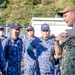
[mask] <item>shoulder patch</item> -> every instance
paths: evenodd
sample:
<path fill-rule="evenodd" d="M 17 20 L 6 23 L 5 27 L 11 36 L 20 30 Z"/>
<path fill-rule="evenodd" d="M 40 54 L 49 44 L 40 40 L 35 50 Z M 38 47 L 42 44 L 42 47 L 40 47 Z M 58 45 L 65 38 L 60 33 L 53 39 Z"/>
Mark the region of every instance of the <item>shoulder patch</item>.
<path fill-rule="evenodd" d="M 33 50 L 34 49 L 30 44 L 28 47 L 29 50 Z"/>

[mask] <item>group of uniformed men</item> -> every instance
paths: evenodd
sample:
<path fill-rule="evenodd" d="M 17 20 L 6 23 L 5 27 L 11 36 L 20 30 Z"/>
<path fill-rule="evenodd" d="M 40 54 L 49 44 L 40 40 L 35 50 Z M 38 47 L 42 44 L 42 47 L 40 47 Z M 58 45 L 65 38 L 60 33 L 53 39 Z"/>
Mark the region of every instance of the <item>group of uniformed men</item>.
<path fill-rule="evenodd" d="M 15 22 L 11 24 L 10 27 L 11 36 L 9 37 L 5 37 L 4 34 L 4 28 L 2 25 L 0 28 L 0 34 L 2 37 L 0 40 L 0 46 L 1 44 L 0 49 L 0 68 L 2 72 L 3 75 L 21 75 L 21 59 L 23 55 L 24 61 L 24 75 L 54 75 L 54 67 L 55 63 L 54 56 L 54 37 L 53 39 L 50 35 L 50 28 L 48 24 L 45 24 L 47 23 L 41 25 L 41 31 L 42 37 L 40 38 L 36 37 L 34 34 L 35 31 L 33 27 L 31 26 L 30 25 L 27 29 L 27 34 L 29 35 L 25 36 L 24 35 L 23 41 L 20 37 L 19 39 L 20 29 L 21 28 L 22 28 L 19 23 L 15 23 Z"/>
<path fill-rule="evenodd" d="M 23 39 L 23 41 L 20 37 L 19 39 L 20 29 L 21 28 L 22 28 L 19 23 L 15 23 L 15 22 L 10 25 L 10 28 L 11 36 L 7 38 L 7 37 L 4 36 L 4 29 L 1 25 L 0 30 L 0 69 L 3 75 L 21 75 L 21 62 L 22 56 L 24 59 L 24 75 L 75 75 L 75 64 L 74 66 L 75 58 L 75 32 L 74 34 L 75 28 L 75 6 L 68 6 L 62 11 L 64 19 L 64 20 L 67 24 L 67 25 L 72 27 L 72 26 L 74 27 L 66 32 L 68 33 L 60 33 L 55 39 L 51 36 L 50 35 L 51 30 L 48 24 L 46 23 L 41 25 L 41 31 L 40 29 L 42 36 L 40 38 L 35 36 L 34 33 L 35 31 L 33 27 L 31 26 L 30 25 L 27 29 L 27 32 L 28 36 L 25 36 Z M 60 45 L 59 41 L 60 41 L 64 42 Z M 61 71 L 60 73 L 60 64 L 61 66 Z M 66 36 L 62 35 L 65 34 Z M 62 59 L 61 61 L 61 57 L 62 57 Z M 61 63 L 62 60 L 62 63 L 62 66 Z M 63 52 L 63 55 L 62 53 Z M 62 54 L 62 56 L 61 55 Z"/>

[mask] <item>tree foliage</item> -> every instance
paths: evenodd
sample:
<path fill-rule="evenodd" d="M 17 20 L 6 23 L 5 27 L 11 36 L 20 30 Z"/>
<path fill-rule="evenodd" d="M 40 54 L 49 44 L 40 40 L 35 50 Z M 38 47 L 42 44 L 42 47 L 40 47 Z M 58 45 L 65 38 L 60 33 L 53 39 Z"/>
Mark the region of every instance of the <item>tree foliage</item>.
<path fill-rule="evenodd" d="M 64 0 L 0 0 L 0 14 L 1 12 L 0 24 L 5 24 L 7 20 L 10 25 L 12 21 L 13 22 L 17 22 L 22 23 L 20 24 L 24 27 L 26 27 L 26 23 L 27 25 L 30 21 L 32 17 L 54 17 L 56 13 L 55 11 L 58 10 L 65 8 L 63 7 L 69 4 L 75 5 L 75 0 L 68 0 L 67 2 Z"/>
<path fill-rule="evenodd" d="M 8 0 L 0 0 L 0 8 L 6 8 L 7 6 Z"/>

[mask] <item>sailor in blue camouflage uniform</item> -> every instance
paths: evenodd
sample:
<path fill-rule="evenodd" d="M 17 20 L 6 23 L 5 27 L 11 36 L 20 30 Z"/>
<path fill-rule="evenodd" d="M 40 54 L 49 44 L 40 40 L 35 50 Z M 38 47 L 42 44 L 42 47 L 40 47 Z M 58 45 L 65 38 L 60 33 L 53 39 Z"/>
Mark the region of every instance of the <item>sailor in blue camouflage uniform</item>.
<path fill-rule="evenodd" d="M 27 31 L 27 37 L 26 35 L 23 39 L 23 45 L 24 57 L 24 75 L 35 75 L 35 60 L 34 60 L 28 55 L 27 50 L 28 46 L 32 41 L 33 40 L 38 37 L 34 36 L 34 32 L 35 32 L 33 27 L 32 26 L 28 26 Z"/>
<path fill-rule="evenodd" d="M 0 69 L 3 75 L 6 75 L 6 69 L 5 71 L 6 63 L 6 62 L 3 50 L 1 42 L 1 39 L 0 42 Z"/>
<path fill-rule="evenodd" d="M 54 59 L 54 40 L 51 36 L 50 38 L 50 29 L 49 25 L 45 23 L 46 24 L 42 24 L 41 27 L 41 31 L 42 37 L 40 38 L 34 39 L 30 44 L 28 47 L 27 51 L 31 58 L 34 58 L 32 59 L 36 60 L 36 75 L 54 75 L 54 68 L 55 64 Z M 36 49 L 36 55 L 35 57 L 33 50 Z"/>
<path fill-rule="evenodd" d="M 7 65 L 7 75 L 21 75 L 21 65 L 22 51 L 22 44 L 23 46 L 22 40 L 23 39 L 19 38 L 20 30 L 20 28 L 22 28 L 19 23 L 15 23 L 15 22 L 11 24 L 10 28 L 11 36 L 6 39 L 4 50 L 5 51 L 5 55 L 7 63 L 6 67 Z"/>
<path fill-rule="evenodd" d="M 0 26 L 0 37 L 2 45 L 3 49 L 4 48 L 5 40 L 7 37 L 5 35 L 4 26 Z"/>

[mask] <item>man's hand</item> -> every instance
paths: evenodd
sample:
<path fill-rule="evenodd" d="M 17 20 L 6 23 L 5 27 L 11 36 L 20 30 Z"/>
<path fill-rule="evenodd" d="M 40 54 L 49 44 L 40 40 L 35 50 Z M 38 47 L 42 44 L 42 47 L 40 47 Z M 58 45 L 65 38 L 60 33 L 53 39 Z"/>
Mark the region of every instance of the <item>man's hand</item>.
<path fill-rule="evenodd" d="M 63 32 L 59 34 L 55 39 L 57 41 L 59 41 L 64 42 L 67 38 L 67 33 Z"/>
<path fill-rule="evenodd" d="M 61 55 L 56 55 L 55 53 L 54 58 L 57 59 L 61 58 Z"/>
<path fill-rule="evenodd" d="M 0 72 L 0 75 L 2 75 L 2 72 Z"/>

